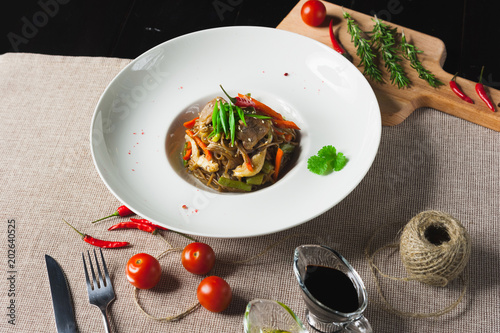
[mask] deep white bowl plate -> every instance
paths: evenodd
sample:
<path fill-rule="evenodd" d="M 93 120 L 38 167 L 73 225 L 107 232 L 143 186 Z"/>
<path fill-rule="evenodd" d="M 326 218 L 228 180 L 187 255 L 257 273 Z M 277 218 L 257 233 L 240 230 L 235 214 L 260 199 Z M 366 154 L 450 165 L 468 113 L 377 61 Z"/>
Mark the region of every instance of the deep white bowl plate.
<path fill-rule="evenodd" d="M 139 215 L 173 230 L 193 235 L 236 238 L 262 235 L 280 231 L 299 225 L 323 213 L 341 201 L 360 183 L 372 164 L 378 149 L 381 133 L 381 118 L 377 100 L 368 82 L 354 65 L 327 46 L 304 36 L 271 28 L 253 27 L 228 27 L 199 31 L 170 40 L 144 53 L 123 69 L 111 82 L 99 100 L 91 124 L 91 150 L 95 165 L 103 181 L 116 198 Z M 183 122 L 193 118 L 208 100 L 221 95 L 220 84 L 231 94 L 247 93 L 278 111 L 301 127 L 301 142 L 299 155 L 293 168 L 273 186 L 251 193 L 219 193 L 209 189 L 186 173 L 181 164 L 180 154 L 184 141 Z M 343 170 L 324 176 L 313 174 L 307 168 L 307 159 L 325 145 L 333 145 L 350 159 Z"/>

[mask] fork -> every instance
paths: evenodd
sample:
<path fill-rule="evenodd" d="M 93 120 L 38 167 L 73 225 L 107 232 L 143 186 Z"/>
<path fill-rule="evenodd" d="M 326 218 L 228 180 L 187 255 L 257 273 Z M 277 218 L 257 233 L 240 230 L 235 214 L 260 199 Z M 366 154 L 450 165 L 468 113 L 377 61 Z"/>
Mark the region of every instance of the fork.
<path fill-rule="evenodd" d="M 110 327 L 107 315 L 107 307 L 115 298 L 115 294 L 101 249 L 100 248 L 101 259 L 103 267 L 105 280 L 103 279 L 97 258 L 96 252 L 94 248 L 95 262 L 98 274 L 98 280 L 96 280 L 96 276 L 94 270 L 90 253 L 90 251 L 87 251 L 88 257 L 93 283 L 90 281 L 84 254 L 83 252 L 82 255 L 89 299 L 89 303 L 98 307 L 101 311 L 106 333 L 110 333 Z"/>

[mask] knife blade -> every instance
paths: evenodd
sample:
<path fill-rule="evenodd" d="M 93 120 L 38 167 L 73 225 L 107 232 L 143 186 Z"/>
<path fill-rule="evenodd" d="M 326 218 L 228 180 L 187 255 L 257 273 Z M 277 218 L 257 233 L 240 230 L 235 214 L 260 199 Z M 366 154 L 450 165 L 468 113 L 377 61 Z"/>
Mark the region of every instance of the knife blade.
<path fill-rule="evenodd" d="M 46 266 L 47 268 L 49 280 L 53 306 L 55 317 L 57 332 L 60 333 L 72 333 L 77 332 L 75 318 L 71 299 L 66 279 L 62 270 L 58 263 L 49 255 L 45 255 Z"/>

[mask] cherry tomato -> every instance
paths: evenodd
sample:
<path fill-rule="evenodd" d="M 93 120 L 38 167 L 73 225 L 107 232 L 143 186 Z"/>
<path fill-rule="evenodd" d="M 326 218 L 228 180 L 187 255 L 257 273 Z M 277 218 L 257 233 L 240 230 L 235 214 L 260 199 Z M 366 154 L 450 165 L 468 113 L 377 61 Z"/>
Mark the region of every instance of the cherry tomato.
<path fill-rule="evenodd" d="M 190 273 L 202 275 L 207 274 L 211 270 L 214 265 L 215 261 L 215 253 L 211 247 L 204 243 L 197 242 L 189 244 L 185 247 L 182 253 L 182 264 Z"/>
<path fill-rule="evenodd" d="M 127 263 L 126 268 L 126 275 L 129 282 L 134 286 L 139 289 L 150 289 L 154 287 L 159 281 L 161 276 L 161 267 L 159 261 L 154 257 L 148 254 L 144 253 L 140 253 L 131 257 Z"/>
<path fill-rule="evenodd" d="M 229 305 L 231 301 L 232 297 L 232 292 L 230 287 L 228 283 L 223 279 L 217 276 L 210 276 L 201 281 L 197 289 L 197 297 L 200 304 L 208 310 L 212 312 L 220 312 L 226 309 Z"/>
<path fill-rule="evenodd" d="M 301 15 L 302 19 L 307 25 L 312 26 L 318 26 L 322 24 L 325 19 L 326 15 L 326 7 L 321 1 L 317 0 L 310 0 L 305 2 L 301 9 Z"/>

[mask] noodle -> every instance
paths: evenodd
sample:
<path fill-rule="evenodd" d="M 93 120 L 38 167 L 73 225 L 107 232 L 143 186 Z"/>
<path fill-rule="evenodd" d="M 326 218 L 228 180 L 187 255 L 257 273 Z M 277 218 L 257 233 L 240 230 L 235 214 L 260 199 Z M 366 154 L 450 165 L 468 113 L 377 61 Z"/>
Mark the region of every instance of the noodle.
<path fill-rule="evenodd" d="M 292 160 L 299 144 L 299 137 L 296 129 L 280 126 L 277 118 L 271 117 L 258 107 L 240 107 L 227 102 L 219 96 L 211 101 L 203 108 L 195 122 L 186 132 L 186 145 L 182 155 L 185 156 L 184 161 L 188 171 L 205 185 L 219 191 L 254 191 L 273 184 L 278 180 L 273 177 L 275 172 L 276 156 L 279 148 L 284 152 L 278 176 L 282 176 Z"/>

